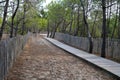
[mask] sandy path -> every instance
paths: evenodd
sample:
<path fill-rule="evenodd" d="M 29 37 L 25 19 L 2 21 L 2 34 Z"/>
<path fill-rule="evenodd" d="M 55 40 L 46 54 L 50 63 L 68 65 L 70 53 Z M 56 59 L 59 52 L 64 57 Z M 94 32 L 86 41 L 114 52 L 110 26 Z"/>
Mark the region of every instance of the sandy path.
<path fill-rule="evenodd" d="M 38 38 L 32 37 L 28 43 L 25 47 L 24 51 L 22 53 L 17 59 L 9 73 L 6 80 L 116 80 L 109 74 L 104 71 L 101 70 L 79 59 L 64 51 L 54 46 L 45 40 L 41 37 Z"/>

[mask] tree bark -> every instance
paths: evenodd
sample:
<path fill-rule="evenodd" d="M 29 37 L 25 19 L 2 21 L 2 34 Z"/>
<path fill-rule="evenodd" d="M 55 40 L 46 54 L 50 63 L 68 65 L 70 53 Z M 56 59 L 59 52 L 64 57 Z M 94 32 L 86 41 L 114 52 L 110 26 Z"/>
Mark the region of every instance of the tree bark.
<path fill-rule="evenodd" d="M 118 39 L 120 39 L 120 4 L 119 6 L 119 15 L 118 26 Z"/>
<path fill-rule="evenodd" d="M 62 25 L 60 32 L 65 33 L 65 20 L 64 18 Z"/>
<path fill-rule="evenodd" d="M 6 17 L 7 17 L 7 13 L 9 2 L 9 0 L 6 0 L 6 4 L 5 4 L 3 17 L 2 23 L 0 31 L 0 41 L 2 39 L 2 35 L 4 30 Z"/>
<path fill-rule="evenodd" d="M 108 38 L 110 24 L 111 20 L 112 7 L 110 6 L 110 9 L 108 8 L 110 12 L 109 14 L 108 12 L 106 13 L 110 15 L 109 16 L 107 22 L 107 27 L 108 29 L 106 33 L 108 33 L 106 35 Z M 110 4 L 109 5 L 112 5 L 112 1 L 114 0 L 110 0 Z"/>
<path fill-rule="evenodd" d="M 96 30 L 95 29 L 96 20 L 98 15 L 98 12 L 96 12 L 95 17 L 93 24 L 92 33 L 91 32 L 92 37 L 95 37 Z"/>
<path fill-rule="evenodd" d="M 77 26 L 76 24 L 77 27 L 75 31 L 74 36 L 77 36 L 79 32 L 80 27 L 79 23 L 80 19 L 80 13 L 79 15 L 80 7 L 81 6 L 78 6 L 77 17 Z"/>
<path fill-rule="evenodd" d="M 61 21 L 57 23 L 56 21 L 55 26 L 53 30 L 52 38 L 56 37 L 55 36 L 55 34 L 59 26 L 62 21 Z"/>
<path fill-rule="evenodd" d="M 23 17 L 22 30 L 21 35 L 24 35 L 25 28 L 25 24 L 26 12 L 26 3 L 25 1 L 24 8 Z"/>
<path fill-rule="evenodd" d="M 14 37 L 13 36 L 14 23 L 14 19 L 16 15 L 17 11 L 19 7 L 19 0 L 17 0 L 17 6 L 12 16 L 11 28 L 10 33 L 10 38 Z M 13 5 L 14 5 L 14 4 L 13 3 Z"/>
<path fill-rule="evenodd" d="M 102 0 L 102 8 L 103 14 L 102 13 L 103 17 L 102 32 L 102 44 L 101 53 L 101 57 L 104 57 L 105 59 L 106 55 L 106 0 Z"/>
<path fill-rule="evenodd" d="M 71 18 L 69 31 L 69 34 L 72 34 L 72 30 L 73 18 L 73 12 L 74 6 L 72 4 L 72 6 L 71 17 L 70 15 Z"/>
<path fill-rule="evenodd" d="M 92 53 L 93 49 L 93 43 L 91 34 L 89 28 L 86 18 L 85 7 L 84 9 L 83 1 L 81 0 L 81 5 L 83 9 L 83 18 L 85 26 L 87 30 L 87 32 L 89 43 L 90 44 L 89 47 L 89 53 Z"/>
<path fill-rule="evenodd" d="M 49 21 L 48 19 L 47 31 L 47 37 L 49 37 L 49 33 L 50 31 L 49 26 L 50 28 Z"/>
<path fill-rule="evenodd" d="M 117 3 L 117 9 L 116 13 L 115 22 L 113 28 L 114 26 L 111 38 L 114 38 L 115 31 L 117 27 L 118 17 L 117 13 L 118 15 L 118 10 L 119 8 Z"/>

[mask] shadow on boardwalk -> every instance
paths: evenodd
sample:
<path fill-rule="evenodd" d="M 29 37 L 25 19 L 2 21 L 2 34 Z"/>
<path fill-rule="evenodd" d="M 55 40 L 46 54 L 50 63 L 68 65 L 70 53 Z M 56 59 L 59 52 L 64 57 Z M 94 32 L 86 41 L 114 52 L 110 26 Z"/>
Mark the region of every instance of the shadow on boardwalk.
<path fill-rule="evenodd" d="M 92 65 L 85 62 L 77 58 L 66 52 L 65 52 L 58 48 L 54 46 L 45 40 L 41 37 L 40 36 L 38 37 L 31 37 L 31 38 L 25 47 L 25 48 L 21 55 L 17 59 L 9 73 L 6 79 L 7 80 L 116 80 L 113 76 L 109 74 L 104 71 L 101 71 L 100 69 L 93 66 Z"/>

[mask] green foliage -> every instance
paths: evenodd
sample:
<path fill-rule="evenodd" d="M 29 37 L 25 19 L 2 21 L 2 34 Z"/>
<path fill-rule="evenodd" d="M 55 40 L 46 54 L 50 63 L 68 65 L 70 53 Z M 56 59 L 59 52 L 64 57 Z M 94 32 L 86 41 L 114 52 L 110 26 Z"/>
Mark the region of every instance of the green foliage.
<path fill-rule="evenodd" d="M 0 26 L 2 22 L 2 18 L 0 16 Z"/>
<path fill-rule="evenodd" d="M 73 36 L 76 30 L 78 30 L 78 26 L 79 26 L 78 36 L 86 36 L 87 32 L 84 22 L 83 17 L 83 8 L 81 4 L 82 3 L 83 3 L 85 10 L 86 19 L 88 23 L 89 29 L 90 27 L 90 32 L 92 35 L 92 37 L 101 37 L 102 29 L 102 19 L 103 21 L 102 14 L 101 0 L 53 0 L 47 7 L 48 11 L 44 10 L 43 6 L 41 6 L 43 1 L 45 0 L 37 0 L 34 2 L 26 1 L 25 3 L 21 4 L 16 16 L 15 15 L 14 24 L 14 29 L 18 28 L 18 33 L 21 33 L 22 28 L 23 24 L 23 19 L 25 22 L 25 27 L 26 31 L 24 32 L 27 32 L 27 30 L 31 30 L 32 32 L 37 31 L 46 31 L 48 24 L 48 20 L 51 30 L 55 28 L 56 25 L 57 27 L 57 31 L 62 31 L 63 28 L 64 30 L 64 32 L 69 32 L 70 26 L 70 24 L 72 28 L 71 32 Z M 116 29 L 115 26 L 116 13 L 115 15 L 116 10 L 115 8 L 114 12 L 111 13 L 110 19 L 110 23 L 109 24 L 105 23 L 108 25 L 107 28 L 108 37 L 112 37 L 111 36 L 113 32 L 114 27 L 115 29 L 114 38 L 117 38 L 119 31 L 118 32 L 119 26 L 119 22 L 117 18 L 117 20 Z M 5 25 L 5 32 L 10 32 L 11 17 L 11 13 L 9 13 L 9 15 L 7 19 L 7 23 L 9 23 Z M 120 1 L 118 0 L 112 0 L 112 3 L 118 2 L 115 5 L 118 5 L 119 8 L 120 6 Z M 108 21 L 109 21 L 109 17 L 110 11 L 108 10 L 105 11 L 109 14 L 106 16 L 107 20 Z M 25 20 L 23 17 L 24 13 L 24 7 L 26 7 Z M 107 0 L 106 5 L 107 6 L 109 6 L 111 0 Z M 0 20 L 0 25 L 2 22 L 2 16 L 1 14 Z M 3 8 L 0 8 L 1 13 Z M 80 16 L 78 20 L 78 15 Z M 15 4 L 16 2 L 16 0 L 15 0 Z M 22 0 L 20 0 L 21 3 Z M 76 24 L 78 24 L 79 21 L 79 25 Z M 112 5 L 111 7 L 113 8 Z M 109 9 L 108 7 L 107 9 Z M 79 13 L 78 11 L 79 9 Z"/>
<path fill-rule="evenodd" d="M 31 30 L 32 32 L 36 31 L 34 32 L 43 31 L 41 30 L 45 31 L 47 26 L 47 12 L 44 11 L 43 7 L 40 6 L 42 6 L 42 2 L 46 1 L 44 0 L 34 0 L 36 1 L 32 0 L 24 0 L 26 1 L 20 0 L 20 5 L 16 15 L 13 24 L 14 22 L 14 35 L 17 30 L 17 33 L 22 34 L 20 33 L 24 31 L 24 33 L 24 34 L 27 33 L 28 30 Z M 12 8 L 14 7 L 9 7 L 9 12 L 6 20 L 6 24 L 4 28 L 4 32 L 9 33 L 10 33 L 10 29 L 12 22 L 11 24 L 11 20 L 12 16 L 11 16 L 13 11 Z M 0 17 L 1 15 L 0 20 L 0 25 L 2 24 L 3 12 L 4 8 L 2 7 L 0 7 L 0 12 L 1 14 Z M 15 2 L 14 11 L 16 8 L 17 0 L 11 0 Z M 2 6 L 5 4 L 0 4 Z M 23 24 L 24 26 L 24 30 L 23 29 Z M 10 2 L 9 5 L 11 6 Z M 12 13 L 11 11 L 12 9 Z M 25 12 L 25 16 L 24 14 Z"/>
<path fill-rule="evenodd" d="M 86 28 L 84 24 L 83 13 L 83 8 L 81 4 L 82 3 L 85 9 L 85 11 L 86 19 L 88 23 L 88 27 L 90 28 L 90 32 L 92 35 L 92 37 L 101 37 L 102 31 L 102 23 L 103 17 L 102 12 L 103 14 L 102 9 L 102 4 L 101 0 L 64 0 L 60 1 L 55 1 L 51 2 L 48 6 L 48 18 L 50 22 L 50 25 L 54 26 L 54 24 L 61 21 L 62 19 L 61 25 L 58 26 L 58 31 L 60 31 L 64 27 L 66 32 L 69 32 L 71 20 L 72 22 L 72 29 L 70 34 L 72 33 L 74 36 L 74 33 L 77 29 L 78 20 L 77 22 L 78 14 L 78 7 L 80 7 L 79 10 L 79 17 L 80 15 L 79 22 L 79 29 L 78 33 L 79 35 L 77 36 L 86 36 L 87 32 Z M 112 0 L 107 0 L 106 3 L 106 14 L 107 22 L 109 21 L 109 17 L 110 15 L 110 22 L 105 24 L 107 24 L 107 37 L 111 37 L 112 33 L 113 35 L 113 30 L 115 29 L 114 36 L 114 38 L 117 38 L 118 33 L 120 33 L 118 30 L 120 22 L 118 22 L 118 20 L 117 18 L 117 23 L 115 22 L 116 16 L 116 13 L 117 9 L 114 10 L 114 13 L 112 9 L 111 15 L 108 14 L 110 14 L 110 7 L 113 9 L 113 8 L 117 8 L 117 6 L 116 5 L 118 5 L 118 8 L 119 6 L 120 8 L 119 0 L 116 0 L 112 1 L 114 0 L 110 1 Z M 113 5 L 109 4 L 112 2 Z M 117 1 L 117 3 L 118 4 L 113 4 L 116 3 Z M 115 23 L 116 23 L 116 27 L 115 27 Z M 65 26 L 63 27 L 63 23 Z M 108 9 L 107 6 L 108 6 L 109 6 Z M 117 17 L 118 19 L 119 16 Z M 73 22 L 72 20 L 73 18 Z M 67 24 L 69 25 L 66 25 Z"/>
<path fill-rule="evenodd" d="M 30 30 L 32 32 L 38 32 L 43 30 L 44 31 L 45 31 L 47 26 L 47 23 L 46 14 L 47 16 L 46 12 L 44 12 L 43 8 L 40 12 L 39 9 L 36 8 L 32 6 L 29 6 L 29 10 L 28 8 L 25 16 L 25 29 L 28 29 L 25 31 Z M 23 18 L 24 20 L 23 15 L 23 10 L 21 11 L 20 9 L 17 13 L 17 15 L 16 15 L 14 23 L 15 23 L 15 26 L 17 26 L 19 30 L 18 29 L 18 33 L 21 33 L 21 29 L 23 25 Z"/>
<path fill-rule="evenodd" d="M 56 2 L 52 2 L 49 6 L 48 4 L 48 11 L 49 9 L 48 14 L 48 19 L 54 22 L 54 21 L 58 21 L 59 22 L 64 16 L 64 9 L 60 4 Z"/>
<path fill-rule="evenodd" d="M 30 15 L 29 13 L 27 16 L 26 21 L 26 27 L 27 27 L 33 31 L 35 31 L 40 30 L 38 31 L 44 30 L 42 31 L 46 30 L 47 24 L 47 19 L 46 19 L 37 15 L 39 14 L 33 9 L 29 10 Z M 44 15 L 46 14 L 42 13 L 44 17 L 46 16 Z"/>

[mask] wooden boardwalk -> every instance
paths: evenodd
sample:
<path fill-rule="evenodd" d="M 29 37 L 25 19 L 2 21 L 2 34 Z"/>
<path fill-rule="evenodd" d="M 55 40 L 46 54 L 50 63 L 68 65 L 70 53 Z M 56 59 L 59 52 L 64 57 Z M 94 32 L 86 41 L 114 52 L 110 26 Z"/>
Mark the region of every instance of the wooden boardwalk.
<path fill-rule="evenodd" d="M 90 54 L 81 50 L 75 48 L 67 45 L 58 41 L 54 39 L 48 38 L 45 37 L 46 41 L 47 40 L 58 47 L 76 56 L 84 60 L 89 62 L 102 69 L 105 70 L 110 73 L 116 76 L 117 78 L 118 76 L 118 80 L 120 80 L 120 64 L 116 62 L 106 59 L 103 58 L 92 54 Z"/>

